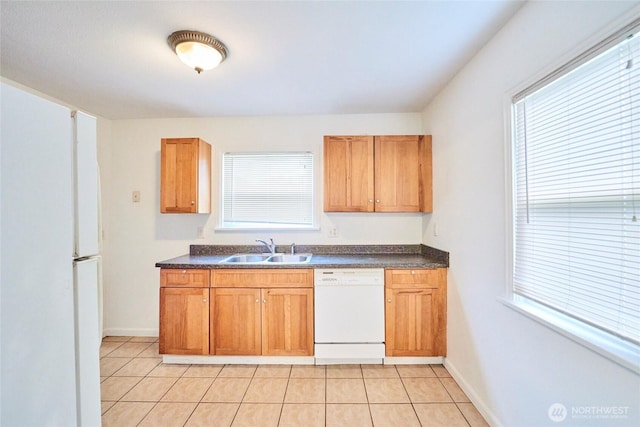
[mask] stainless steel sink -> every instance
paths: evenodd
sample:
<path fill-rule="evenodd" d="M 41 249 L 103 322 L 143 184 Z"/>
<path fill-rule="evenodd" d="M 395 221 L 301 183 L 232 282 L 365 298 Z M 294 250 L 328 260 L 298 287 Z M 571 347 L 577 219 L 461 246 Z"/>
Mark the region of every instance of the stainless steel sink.
<path fill-rule="evenodd" d="M 258 263 L 263 262 L 272 256 L 271 254 L 235 254 L 219 262 L 222 263 Z"/>
<path fill-rule="evenodd" d="M 313 255 L 311 254 L 287 254 L 278 253 L 274 254 L 234 254 L 218 262 L 224 264 L 230 263 L 235 264 L 249 264 L 272 263 L 291 264 L 308 263 Z"/>
<path fill-rule="evenodd" d="M 265 262 L 274 263 L 307 263 L 311 260 L 312 254 L 283 254 L 279 255 L 274 255 L 268 258 Z"/>

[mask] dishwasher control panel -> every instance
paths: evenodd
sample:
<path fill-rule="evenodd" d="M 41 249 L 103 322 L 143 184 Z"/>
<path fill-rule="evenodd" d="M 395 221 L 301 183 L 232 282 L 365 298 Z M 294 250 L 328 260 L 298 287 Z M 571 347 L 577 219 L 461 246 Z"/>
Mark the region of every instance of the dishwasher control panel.
<path fill-rule="evenodd" d="M 344 285 L 348 285 L 355 286 L 360 285 L 377 286 L 384 286 L 384 269 L 380 268 L 346 268 L 342 269 L 314 269 L 314 282 L 315 286 Z"/>

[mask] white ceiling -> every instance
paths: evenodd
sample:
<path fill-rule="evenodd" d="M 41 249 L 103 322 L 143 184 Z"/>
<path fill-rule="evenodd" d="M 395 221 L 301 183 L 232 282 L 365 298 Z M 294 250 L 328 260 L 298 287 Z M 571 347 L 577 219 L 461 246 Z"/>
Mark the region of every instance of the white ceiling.
<path fill-rule="evenodd" d="M 0 75 L 94 114 L 113 119 L 263 115 L 379 113 L 417 112 L 423 109 L 428 102 L 524 3 L 512 0 L 482 1 L 207 1 L 91 1 L 31 2 L 2 0 L 0 6 Z M 230 55 L 218 68 L 198 74 L 181 63 L 167 45 L 167 35 L 182 28 L 210 33 L 227 45 Z"/>

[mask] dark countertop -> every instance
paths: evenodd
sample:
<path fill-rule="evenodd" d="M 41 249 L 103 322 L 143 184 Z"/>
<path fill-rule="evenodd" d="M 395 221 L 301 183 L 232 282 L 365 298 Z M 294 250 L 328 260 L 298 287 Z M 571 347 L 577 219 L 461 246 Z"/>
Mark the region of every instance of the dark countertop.
<path fill-rule="evenodd" d="M 449 268 L 449 253 L 423 245 L 356 245 L 326 246 L 322 245 L 308 246 L 296 245 L 296 253 L 313 253 L 310 262 L 290 264 L 284 263 L 232 264 L 221 264 L 220 261 L 231 255 L 238 253 L 261 253 L 264 247 L 258 246 L 212 245 L 191 245 L 189 254 L 155 263 L 155 267 L 180 269 L 201 268 L 316 268 Z M 284 253 L 289 253 L 289 246 L 277 247 L 277 252 Z"/>

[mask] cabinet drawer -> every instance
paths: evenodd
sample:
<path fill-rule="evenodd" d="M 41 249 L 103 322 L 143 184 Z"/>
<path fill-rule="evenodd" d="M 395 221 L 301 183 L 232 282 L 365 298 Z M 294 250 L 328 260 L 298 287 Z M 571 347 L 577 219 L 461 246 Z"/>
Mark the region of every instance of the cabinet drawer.
<path fill-rule="evenodd" d="M 446 269 L 442 268 L 436 269 L 389 269 L 385 270 L 385 284 L 386 288 L 394 289 L 401 288 L 437 288 L 446 285 Z"/>
<path fill-rule="evenodd" d="M 212 272 L 211 287 L 232 287 L 255 288 L 277 288 L 281 287 L 298 288 L 302 288 L 313 287 L 313 269 L 308 269 L 217 269 Z"/>
<path fill-rule="evenodd" d="M 207 269 L 160 269 L 160 287 L 209 287 L 209 283 L 210 271 Z"/>

